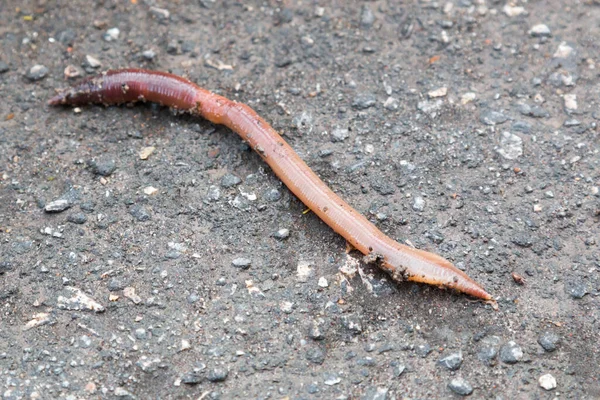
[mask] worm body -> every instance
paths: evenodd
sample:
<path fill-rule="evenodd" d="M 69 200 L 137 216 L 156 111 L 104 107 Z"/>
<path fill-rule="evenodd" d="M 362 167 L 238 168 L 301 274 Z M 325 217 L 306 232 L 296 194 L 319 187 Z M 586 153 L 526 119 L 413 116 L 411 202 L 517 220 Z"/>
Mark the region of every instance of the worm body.
<path fill-rule="evenodd" d="M 253 148 L 288 188 L 311 210 L 336 232 L 344 237 L 354 248 L 378 261 L 380 267 L 390 274 L 395 281 L 415 281 L 457 290 L 487 301 L 493 299 L 481 286 L 445 259 L 437 255 L 401 244 L 388 237 L 366 218 L 350 206 L 331 190 L 305 163 L 272 127 L 251 108 L 210 92 L 183 78 L 168 73 L 138 69 L 111 70 L 104 74 L 84 81 L 78 85 L 61 92 L 48 101 L 50 105 L 78 105 L 97 103 L 108 105 L 142 101 L 154 102 L 200 116 L 216 124 L 223 124 L 235 132 Z"/>

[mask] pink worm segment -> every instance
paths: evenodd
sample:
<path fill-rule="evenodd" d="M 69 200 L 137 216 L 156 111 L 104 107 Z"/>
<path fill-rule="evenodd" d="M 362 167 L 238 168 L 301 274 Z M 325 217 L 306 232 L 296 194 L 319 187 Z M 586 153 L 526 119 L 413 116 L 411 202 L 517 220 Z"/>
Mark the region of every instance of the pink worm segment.
<path fill-rule="evenodd" d="M 334 193 L 305 163 L 271 126 L 249 107 L 212 93 L 181 77 L 162 72 L 137 69 L 111 70 L 102 75 L 86 80 L 78 85 L 62 92 L 49 100 L 49 105 L 81 105 L 95 103 L 109 105 L 142 101 L 154 102 L 200 116 L 216 124 L 223 124 L 235 132 L 255 150 L 281 180 L 300 200 L 329 226 L 363 254 L 372 256 L 379 261 L 379 265 L 397 281 L 405 280 L 425 283 L 457 290 L 478 298 L 489 300 L 493 299 L 481 286 L 447 260 L 437 255 L 400 244 L 384 234 L 373 224 Z"/>

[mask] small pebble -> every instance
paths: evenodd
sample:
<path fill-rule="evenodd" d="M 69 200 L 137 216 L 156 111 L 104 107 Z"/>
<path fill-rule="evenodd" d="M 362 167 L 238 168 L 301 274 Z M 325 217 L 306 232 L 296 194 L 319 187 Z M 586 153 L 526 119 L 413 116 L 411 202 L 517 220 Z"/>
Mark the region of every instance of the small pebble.
<path fill-rule="evenodd" d="M 10 69 L 8 64 L 2 61 L 0 61 L 0 74 L 2 74 L 8 72 L 9 70 Z"/>
<path fill-rule="evenodd" d="M 221 180 L 221 186 L 225 188 L 230 188 L 238 185 L 242 182 L 241 178 L 238 177 L 232 174 L 228 173 L 223 176 Z"/>
<path fill-rule="evenodd" d="M 574 299 L 580 299 L 584 297 L 588 292 L 586 285 L 580 280 L 575 280 L 573 281 L 567 282 L 564 284 L 565 292 L 570 295 Z"/>
<path fill-rule="evenodd" d="M 515 131 L 521 132 L 527 134 L 531 133 L 532 125 L 529 123 L 525 121 L 515 121 L 512 125 L 512 130 Z"/>
<path fill-rule="evenodd" d="M 507 16 L 511 17 L 515 17 L 523 14 L 527 14 L 527 12 L 524 7 L 520 6 L 514 6 L 510 4 L 512 3 L 508 3 L 503 7 L 503 11 Z"/>
<path fill-rule="evenodd" d="M 315 364 L 319 365 L 323 364 L 324 361 L 326 356 L 325 352 L 319 347 L 310 347 L 306 352 L 305 356 L 307 360 Z"/>
<path fill-rule="evenodd" d="M 87 217 L 85 214 L 81 213 L 76 213 L 72 214 L 67 217 L 67 221 L 76 224 L 83 224 L 87 221 Z"/>
<path fill-rule="evenodd" d="M 289 230 L 284 228 L 281 228 L 283 229 L 279 229 L 274 235 L 273 233 L 273 237 L 279 240 L 284 240 L 288 238 L 290 234 Z"/>
<path fill-rule="evenodd" d="M 143 328 L 139 328 L 134 331 L 134 333 L 135 337 L 140 340 L 143 340 L 147 338 L 147 331 Z"/>
<path fill-rule="evenodd" d="M 359 317 L 353 314 L 349 315 L 344 315 L 342 318 L 342 325 L 347 329 L 352 332 L 356 334 L 358 334 L 362 332 L 362 326 Z"/>
<path fill-rule="evenodd" d="M 331 133 L 331 138 L 332 142 L 339 142 L 343 141 L 349 137 L 349 132 L 347 128 L 335 128 Z"/>
<path fill-rule="evenodd" d="M 548 391 L 555 389 L 557 387 L 557 383 L 555 378 L 550 374 L 545 374 L 539 377 L 539 386 Z"/>
<path fill-rule="evenodd" d="M 100 68 L 102 65 L 100 61 L 96 58 L 90 55 L 86 55 L 83 63 L 84 67 L 88 67 L 93 69 Z"/>
<path fill-rule="evenodd" d="M 66 210 L 70 208 L 72 205 L 68 200 L 64 199 L 59 199 L 46 204 L 45 208 L 44 208 L 46 212 L 58 213 Z"/>
<path fill-rule="evenodd" d="M 30 81 L 35 81 L 43 79 L 47 75 L 49 71 L 48 68 L 43 65 L 42 65 L 37 64 L 30 68 L 26 75 L 28 79 L 32 80 Z"/>
<path fill-rule="evenodd" d="M 276 202 L 280 200 L 282 196 L 281 192 L 274 188 L 270 188 L 272 189 L 267 190 L 264 195 L 265 199 L 271 202 Z"/>
<path fill-rule="evenodd" d="M 563 125 L 566 127 L 571 127 L 580 126 L 581 124 L 581 122 L 579 120 L 575 119 L 569 119 L 565 121 Z"/>
<path fill-rule="evenodd" d="M 563 97 L 565 109 L 569 111 L 576 110 L 577 110 L 578 106 L 577 102 L 577 98 L 576 94 L 565 94 Z"/>
<path fill-rule="evenodd" d="M 467 92 L 461 96 L 461 104 L 464 105 L 465 105 L 475 100 L 476 98 L 476 93 L 471 92 Z"/>
<path fill-rule="evenodd" d="M 519 111 L 522 115 L 529 116 L 535 118 L 547 118 L 550 116 L 549 112 L 538 105 L 530 105 L 522 103 L 517 106 Z"/>
<path fill-rule="evenodd" d="M 149 10 L 152 16 L 161 22 L 166 22 L 169 20 L 170 16 L 170 12 L 166 9 L 160 8 L 153 6 L 149 8 Z"/>
<path fill-rule="evenodd" d="M 328 287 L 328 282 L 326 278 L 324 277 L 320 277 L 318 281 L 318 286 L 324 288 Z"/>
<path fill-rule="evenodd" d="M 447 87 L 441 87 L 439 88 L 428 92 L 428 97 L 431 98 L 445 97 L 446 96 L 448 91 Z"/>
<path fill-rule="evenodd" d="M 537 341 L 541 345 L 544 350 L 548 352 L 552 352 L 556 350 L 560 341 L 560 337 L 555 333 L 546 331 L 539 336 Z"/>
<path fill-rule="evenodd" d="M 221 382 L 225 381 L 228 375 L 228 371 L 226 369 L 222 368 L 214 368 L 210 370 L 209 370 L 207 374 L 207 379 L 212 382 Z"/>
<path fill-rule="evenodd" d="M 523 142 L 521 138 L 517 135 L 505 131 L 501 135 L 500 141 L 500 145 L 497 151 L 500 155 L 506 159 L 512 160 L 522 156 L 523 152 Z"/>
<path fill-rule="evenodd" d="M 417 103 L 417 109 L 431 116 L 431 117 L 435 117 L 437 115 L 437 111 L 438 111 L 442 108 L 443 102 L 440 98 L 435 100 L 427 100 L 421 101 Z"/>
<path fill-rule="evenodd" d="M 366 5 L 363 5 L 361 15 L 361 26 L 365 28 L 369 28 L 372 26 L 375 21 L 375 17 L 373 13 L 370 8 Z"/>
<path fill-rule="evenodd" d="M 363 110 L 367 109 L 376 105 L 376 98 L 374 95 L 370 94 L 358 94 L 354 99 L 352 103 L 352 107 L 358 110 Z"/>
<path fill-rule="evenodd" d="M 486 125 L 492 126 L 501 124 L 507 121 L 508 119 L 503 113 L 496 111 L 487 109 L 481 112 L 480 115 L 480 122 Z"/>
<path fill-rule="evenodd" d="M 181 382 L 186 383 L 184 384 L 194 385 L 200 383 L 204 380 L 204 377 L 199 373 L 193 372 L 189 372 L 184 374 L 181 378 Z"/>
<path fill-rule="evenodd" d="M 88 161 L 88 165 L 91 169 L 94 174 L 99 175 L 105 177 L 110 176 L 117 168 L 115 160 L 103 158 L 98 160 L 92 160 Z"/>
<path fill-rule="evenodd" d="M 150 186 L 143 188 L 143 192 L 147 195 L 155 195 L 157 192 L 158 194 L 158 189 L 154 187 Z"/>
<path fill-rule="evenodd" d="M 390 111 L 397 110 L 399 106 L 399 102 L 396 98 L 389 96 L 383 104 L 383 107 L 388 110 Z"/>
<path fill-rule="evenodd" d="M 154 60 L 156 56 L 156 52 L 153 50 L 149 49 L 142 52 L 142 56 L 147 60 L 150 61 Z"/>
<path fill-rule="evenodd" d="M 341 382 L 341 378 L 340 378 L 334 373 L 325 373 L 324 382 L 325 385 L 331 386 L 335 385 Z"/>
<path fill-rule="evenodd" d="M 150 146 L 142 148 L 139 154 L 140 159 L 144 160 L 148 159 L 150 155 L 154 152 L 156 148 L 153 146 Z"/>
<path fill-rule="evenodd" d="M 63 71 L 65 78 L 70 79 L 79 77 L 82 75 L 82 71 L 77 67 L 73 65 L 68 65 Z"/>
<path fill-rule="evenodd" d="M 433 350 L 429 344 L 428 343 L 424 343 L 426 344 L 418 345 L 415 349 L 415 353 L 421 357 L 426 358 Z"/>
<path fill-rule="evenodd" d="M 115 28 L 108 29 L 103 36 L 103 39 L 108 42 L 114 41 L 118 39 L 120 32 L 120 30 L 119 29 L 115 27 Z"/>
<path fill-rule="evenodd" d="M 515 341 L 510 341 L 503 346 L 502 346 L 499 353 L 499 357 L 501 361 L 507 364 L 514 364 L 520 361 L 523 356 L 523 352 L 521 348 Z"/>
<path fill-rule="evenodd" d="M 453 353 L 439 360 L 439 364 L 449 369 L 450 370 L 454 371 L 459 369 L 463 361 L 463 359 L 462 352 L 456 352 L 458 353 Z"/>
<path fill-rule="evenodd" d="M 534 26 L 530 29 L 529 34 L 533 37 L 549 37 L 551 36 L 551 32 L 548 26 L 544 24 L 539 24 Z"/>
<path fill-rule="evenodd" d="M 130 210 L 130 215 L 132 215 L 136 220 L 141 222 L 150 220 L 151 216 L 147 209 L 143 206 L 139 205 L 134 205 Z"/>
<path fill-rule="evenodd" d="M 233 260 L 232 263 L 233 266 L 240 269 L 245 270 L 249 269 L 251 265 L 251 260 L 247 258 L 240 257 Z"/>
<path fill-rule="evenodd" d="M 473 391 L 473 389 L 471 385 L 465 380 L 464 379 L 459 377 L 454 379 L 448 384 L 448 388 L 455 393 L 462 396 L 466 396 L 470 395 Z"/>
<path fill-rule="evenodd" d="M 308 331 L 308 335 L 311 339 L 316 340 L 323 340 L 325 337 L 324 324 L 325 322 L 321 319 L 319 320 L 313 320 L 310 325 Z"/>
<path fill-rule="evenodd" d="M 425 205 L 425 200 L 420 196 L 416 196 L 414 199 L 414 201 L 412 207 L 414 211 L 420 212 L 424 211 Z"/>

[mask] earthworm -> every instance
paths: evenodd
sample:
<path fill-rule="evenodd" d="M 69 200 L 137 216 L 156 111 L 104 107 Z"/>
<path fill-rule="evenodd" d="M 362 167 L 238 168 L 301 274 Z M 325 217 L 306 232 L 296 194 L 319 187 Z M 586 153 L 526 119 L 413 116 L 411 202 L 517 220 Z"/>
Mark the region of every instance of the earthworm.
<path fill-rule="evenodd" d="M 224 125 L 236 133 L 254 149 L 292 193 L 336 232 L 345 238 L 348 243 L 374 261 L 396 281 L 415 281 L 453 289 L 486 300 L 492 300 L 491 296 L 477 283 L 447 260 L 435 254 L 400 244 L 383 233 L 372 223 L 333 192 L 308 166 L 269 124 L 247 105 L 233 101 L 202 88 L 187 79 L 169 73 L 139 69 L 121 69 L 106 72 L 60 92 L 48 101 L 49 105 L 82 105 L 94 103 L 111 105 L 141 101 L 155 102 L 178 110 L 200 116 L 213 123 Z"/>

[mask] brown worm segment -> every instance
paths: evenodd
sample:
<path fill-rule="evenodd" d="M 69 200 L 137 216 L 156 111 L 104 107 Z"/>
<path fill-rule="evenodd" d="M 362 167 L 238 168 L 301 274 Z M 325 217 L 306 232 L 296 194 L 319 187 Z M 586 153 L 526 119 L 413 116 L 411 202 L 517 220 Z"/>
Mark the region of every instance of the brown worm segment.
<path fill-rule="evenodd" d="M 342 236 L 357 250 L 378 260 L 378 265 L 387 272 L 397 281 L 415 281 L 452 289 L 486 300 L 493 299 L 481 286 L 447 260 L 437 255 L 401 244 L 388 237 L 366 218 L 350 206 L 331 190 L 306 164 L 271 126 L 249 107 L 212 93 L 181 77 L 162 72 L 139 69 L 122 69 L 109 71 L 99 76 L 85 80 L 78 85 L 61 92 L 48 101 L 49 105 L 83 105 L 93 103 L 108 105 L 145 101 L 153 102 L 200 116 L 216 124 L 222 124 L 234 131 L 255 150 L 287 187 L 311 210 L 336 232 Z"/>

